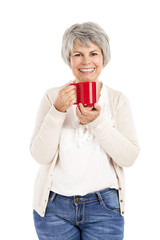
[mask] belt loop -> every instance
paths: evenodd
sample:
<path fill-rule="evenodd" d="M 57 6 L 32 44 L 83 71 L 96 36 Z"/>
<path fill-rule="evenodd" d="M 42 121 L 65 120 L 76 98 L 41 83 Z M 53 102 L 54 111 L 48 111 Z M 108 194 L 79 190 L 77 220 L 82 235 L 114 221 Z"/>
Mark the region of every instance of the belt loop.
<path fill-rule="evenodd" d="M 100 191 L 96 191 L 96 195 L 97 194 L 99 199 L 100 205 L 103 205 L 103 201 L 102 198 Z"/>
<path fill-rule="evenodd" d="M 55 192 L 51 192 L 51 196 L 49 200 L 51 202 L 53 202 L 54 198 L 55 198 L 56 194 Z"/>

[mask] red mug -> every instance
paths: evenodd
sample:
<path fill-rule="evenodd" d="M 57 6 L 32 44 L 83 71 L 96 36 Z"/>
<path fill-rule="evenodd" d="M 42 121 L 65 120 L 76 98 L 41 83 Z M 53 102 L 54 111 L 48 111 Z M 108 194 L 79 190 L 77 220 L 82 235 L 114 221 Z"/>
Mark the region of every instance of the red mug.
<path fill-rule="evenodd" d="M 97 82 L 81 82 L 77 83 L 73 83 L 69 85 L 75 85 L 77 90 L 77 102 L 73 104 L 77 104 L 82 103 L 84 107 L 85 106 L 94 106 L 95 103 L 97 103 Z"/>

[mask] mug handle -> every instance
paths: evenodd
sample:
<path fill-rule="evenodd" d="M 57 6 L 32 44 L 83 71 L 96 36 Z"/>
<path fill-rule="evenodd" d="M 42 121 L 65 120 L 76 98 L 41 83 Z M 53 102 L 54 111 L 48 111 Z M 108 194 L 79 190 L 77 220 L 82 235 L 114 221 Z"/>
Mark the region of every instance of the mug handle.
<path fill-rule="evenodd" d="M 77 89 L 77 84 L 76 83 L 72 83 L 69 85 L 75 85 Z M 73 104 L 75 105 L 79 103 L 77 102 L 75 103 Z"/>

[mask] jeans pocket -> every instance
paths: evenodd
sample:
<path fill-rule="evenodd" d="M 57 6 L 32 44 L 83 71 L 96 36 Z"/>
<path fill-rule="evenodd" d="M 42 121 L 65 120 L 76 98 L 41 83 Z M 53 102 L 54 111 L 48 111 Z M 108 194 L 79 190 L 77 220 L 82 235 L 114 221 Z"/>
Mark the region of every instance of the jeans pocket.
<path fill-rule="evenodd" d="M 103 205 L 107 210 L 120 213 L 120 208 L 119 199 L 118 192 L 117 190 L 113 190 L 113 192 L 112 192 L 106 196 L 102 198 L 103 204 Z"/>

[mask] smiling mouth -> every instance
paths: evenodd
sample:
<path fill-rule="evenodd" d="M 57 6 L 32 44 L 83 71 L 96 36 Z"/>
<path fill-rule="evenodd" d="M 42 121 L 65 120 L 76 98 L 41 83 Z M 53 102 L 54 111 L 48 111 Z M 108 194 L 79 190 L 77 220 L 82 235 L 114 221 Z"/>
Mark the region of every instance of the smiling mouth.
<path fill-rule="evenodd" d="M 87 69 L 83 68 L 80 68 L 79 71 L 83 73 L 92 73 L 95 69 L 96 68 L 91 68 Z"/>

